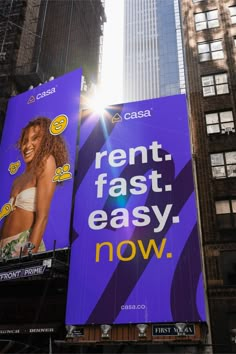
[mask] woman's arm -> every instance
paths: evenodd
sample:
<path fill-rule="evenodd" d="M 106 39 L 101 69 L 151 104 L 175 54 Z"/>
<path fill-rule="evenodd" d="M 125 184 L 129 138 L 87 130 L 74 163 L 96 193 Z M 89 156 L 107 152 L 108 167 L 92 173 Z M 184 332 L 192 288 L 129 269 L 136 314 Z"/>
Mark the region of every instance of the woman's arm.
<path fill-rule="evenodd" d="M 56 165 L 54 157 L 51 155 L 46 159 L 43 173 L 37 177 L 37 182 L 36 205 L 36 211 L 35 220 L 30 237 L 29 238 L 29 242 L 32 242 L 36 247 L 32 250 L 33 254 L 37 252 L 41 242 L 46 226 L 48 218 L 49 211 L 52 198 L 55 191 L 56 185 L 52 180 L 55 173 Z"/>

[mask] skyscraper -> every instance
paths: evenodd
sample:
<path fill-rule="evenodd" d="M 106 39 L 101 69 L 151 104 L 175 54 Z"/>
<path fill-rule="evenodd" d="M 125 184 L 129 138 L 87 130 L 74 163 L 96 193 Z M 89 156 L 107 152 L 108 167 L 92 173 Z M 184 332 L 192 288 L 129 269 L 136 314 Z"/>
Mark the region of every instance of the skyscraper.
<path fill-rule="evenodd" d="M 142 100 L 181 93 L 185 91 L 185 84 L 183 58 L 182 44 L 178 0 L 168 0 L 164 1 L 160 0 L 126 0 L 124 11 L 124 101 L 129 101 Z"/>

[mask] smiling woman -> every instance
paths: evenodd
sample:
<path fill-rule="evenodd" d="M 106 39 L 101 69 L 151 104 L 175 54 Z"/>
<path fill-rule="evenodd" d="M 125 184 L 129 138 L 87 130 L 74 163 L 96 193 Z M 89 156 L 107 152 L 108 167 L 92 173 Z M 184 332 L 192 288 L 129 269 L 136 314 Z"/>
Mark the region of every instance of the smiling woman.
<path fill-rule="evenodd" d="M 15 179 L 12 186 L 9 204 L 11 205 L 11 212 L 6 218 L 1 231 L 1 240 L 0 244 L 3 256 L 10 258 L 15 256 L 19 256 L 21 248 L 25 254 L 30 249 L 34 252 L 45 251 L 45 246 L 43 240 L 43 236 L 46 226 L 48 218 L 51 201 L 57 184 L 52 181 L 55 174 L 56 168 L 68 163 L 68 154 L 65 143 L 62 137 L 53 135 L 50 132 L 51 119 L 44 117 L 39 117 L 29 122 L 27 126 L 23 129 L 18 143 L 18 147 L 21 152 L 25 165 L 25 171 Z"/>

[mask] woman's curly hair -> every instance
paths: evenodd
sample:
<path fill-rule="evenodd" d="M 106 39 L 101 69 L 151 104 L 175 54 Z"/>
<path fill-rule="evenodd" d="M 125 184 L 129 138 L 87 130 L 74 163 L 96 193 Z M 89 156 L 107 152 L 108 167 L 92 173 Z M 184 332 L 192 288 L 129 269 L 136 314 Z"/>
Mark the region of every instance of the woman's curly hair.
<path fill-rule="evenodd" d="M 69 162 L 69 155 L 67 149 L 66 143 L 61 135 L 55 135 L 57 136 L 51 134 L 49 128 L 52 121 L 46 117 L 38 117 L 30 121 L 22 130 L 20 138 L 18 142 L 18 147 L 21 151 L 21 148 L 25 135 L 31 127 L 40 127 L 40 136 L 42 136 L 41 145 L 36 154 L 32 162 L 32 168 L 40 174 L 43 172 L 44 165 L 46 158 L 51 155 L 55 158 L 56 167 L 60 167 Z"/>

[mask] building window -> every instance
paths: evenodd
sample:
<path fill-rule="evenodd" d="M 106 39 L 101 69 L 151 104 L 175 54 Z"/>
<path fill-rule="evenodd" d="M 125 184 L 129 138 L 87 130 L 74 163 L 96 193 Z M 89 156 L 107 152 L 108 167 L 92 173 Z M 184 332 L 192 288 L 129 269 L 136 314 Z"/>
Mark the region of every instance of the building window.
<path fill-rule="evenodd" d="M 235 250 L 225 250 L 220 252 L 220 256 L 222 271 L 223 275 L 224 285 L 231 285 L 235 286 L 236 284 L 236 254 Z M 234 313 L 230 313 L 228 318 L 229 320 L 229 332 L 230 334 L 230 329 L 235 328 L 236 328 L 236 314 Z M 236 350 L 232 350 L 231 352 L 236 352 Z"/>
<path fill-rule="evenodd" d="M 207 134 L 212 134 L 219 133 L 223 134 L 226 133 L 228 134 L 232 132 L 235 132 L 235 128 L 232 111 L 226 111 L 222 112 L 218 112 L 210 113 L 205 114 L 206 124 L 207 130 Z"/>
<path fill-rule="evenodd" d="M 205 97 L 209 96 L 220 95 L 229 93 L 228 79 L 226 73 L 222 73 L 224 74 L 219 74 L 207 76 L 204 76 L 201 78 L 202 80 L 203 96 Z"/>
<path fill-rule="evenodd" d="M 235 228 L 236 226 L 236 199 L 231 199 L 227 200 L 220 200 L 215 202 L 216 213 L 217 219 L 217 223 L 219 228 Z"/>
<path fill-rule="evenodd" d="M 212 172 L 213 177 L 218 179 L 221 178 L 227 178 L 236 177 L 236 151 L 231 151 L 229 152 L 225 152 L 212 154 L 210 155 Z"/>
<path fill-rule="evenodd" d="M 202 62 L 210 60 L 215 60 L 224 58 L 224 54 L 221 40 L 217 40 L 217 41 L 201 43 L 198 44 L 198 48 L 199 58 L 200 62 Z"/>
<path fill-rule="evenodd" d="M 230 15 L 232 24 L 236 24 L 236 6 L 231 6 L 230 8 L 229 6 Z"/>
<path fill-rule="evenodd" d="M 198 13 L 197 12 L 194 16 L 195 20 L 195 25 L 196 31 L 200 31 L 206 29 L 214 28 L 219 27 L 218 12 L 218 10 L 214 10 L 210 11 Z"/>

